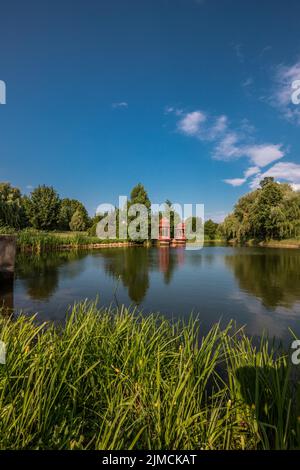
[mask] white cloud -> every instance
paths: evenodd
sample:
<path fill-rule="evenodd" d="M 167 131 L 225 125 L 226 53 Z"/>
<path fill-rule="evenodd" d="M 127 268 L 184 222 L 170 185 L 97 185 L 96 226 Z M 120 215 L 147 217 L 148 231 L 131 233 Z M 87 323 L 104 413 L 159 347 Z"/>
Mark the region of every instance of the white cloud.
<path fill-rule="evenodd" d="M 243 185 L 246 181 L 246 179 L 244 178 L 235 178 L 231 179 L 228 179 L 222 180 L 226 183 L 234 187 L 237 187 Z"/>
<path fill-rule="evenodd" d="M 252 176 L 260 172 L 260 168 L 256 166 L 252 166 L 254 167 L 249 167 L 244 173 L 244 177 L 247 179 Z"/>
<path fill-rule="evenodd" d="M 272 176 L 277 179 L 282 179 L 295 183 L 300 183 L 300 164 L 298 164 L 290 162 L 279 162 L 267 170 L 263 175 L 263 177 L 268 176 Z"/>
<path fill-rule="evenodd" d="M 177 129 L 183 134 L 187 136 L 199 139 L 200 141 L 212 143 L 212 157 L 217 160 L 228 161 L 244 158 L 248 159 L 250 164 L 244 172 L 243 177 L 226 179 L 222 181 L 235 187 L 240 186 L 253 176 L 255 177 L 250 184 L 256 184 L 255 181 L 260 181 L 261 177 L 261 169 L 279 160 L 285 156 L 286 151 L 281 144 L 264 143 L 260 144 L 253 143 L 253 128 L 246 119 L 241 122 L 239 127 L 235 130 L 230 127 L 227 115 L 211 116 L 201 110 L 185 113 L 180 109 L 180 118 L 177 124 Z M 167 107 L 166 113 L 178 116 L 177 108 Z"/>
<path fill-rule="evenodd" d="M 222 115 L 218 117 L 217 117 L 214 123 L 211 127 L 209 131 L 209 136 L 208 136 L 210 140 L 214 140 L 216 139 L 226 131 L 228 126 L 228 119 L 226 115 Z"/>
<path fill-rule="evenodd" d="M 300 60 L 289 66 L 281 65 L 276 69 L 274 79 L 274 87 L 273 94 L 270 100 L 271 104 L 279 109 L 284 118 L 297 125 L 300 126 L 300 106 L 293 104 L 292 99 L 292 94 L 293 92 L 292 85 L 296 80 L 300 80 Z"/>
<path fill-rule="evenodd" d="M 177 124 L 178 130 L 185 135 L 195 137 L 202 141 L 215 141 L 221 138 L 226 132 L 228 128 L 228 118 L 226 115 L 214 116 L 210 116 L 206 113 L 200 110 L 198 110 L 184 114 L 183 110 L 171 107 L 170 107 L 165 111 L 180 117 L 180 119 Z"/>
<path fill-rule="evenodd" d="M 257 166 L 252 166 L 245 170 L 244 172 L 244 176 L 243 178 L 239 178 L 227 179 L 223 180 L 225 183 L 230 184 L 230 185 L 235 187 L 243 185 L 250 177 L 255 175 L 260 174 L 260 168 Z"/>
<path fill-rule="evenodd" d="M 281 144 L 273 145 L 275 144 L 264 144 L 262 145 L 257 145 L 249 146 L 245 148 L 245 155 L 249 157 L 252 163 L 259 167 L 263 167 L 266 166 L 274 161 L 281 159 L 285 154 L 283 150 Z"/>
<path fill-rule="evenodd" d="M 213 158 L 220 160 L 227 161 L 243 157 L 247 157 L 254 166 L 263 167 L 283 157 L 284 151 L 281 144 L 247 144 L 247 140 L 252 140 L 248 137 L 253 133 L 253 127 L 243 121 L 239 130 L 231 130 L 229 127 L 229 121 L 227 115 L 222 115 L 215 117 L 210 117 L 204 111 L 197 110 L 185 114 L 181 116 L 177 126 L 180 132 L 188 136 L 197 138 L 202 141 L 210 141 L 214 143 L 214 147 L 212 151 Z M 167 109 L 168 113 L 172 113 L 178 116 L 176 108 L 170 107 Z"/>
<path fill-rule="evenodd" d="M 239 140 L 239 135 L 235 133 L 227 133 L 215 148 L 214 157 L 219 160 L 230 160 L 242 157 L 248 157 L 251 163 L 252 163 L 257 167 L 263 167 L 279 159 L 284 157 L 285 153 L 282 148 L 282 144 L 272 144 L 250 145 L 242 144 Z"/>
<path fill-rule="evenodd" d="M 122 102 L 117 102 L 112 104 L 112 106 L 114 109 L 121 108 L 126 108 L 128 107 L 128 103 L 124 101 Z"/>
<path fill-rule="evenodd" d="M 273 177 L 277 180 L 291 183 L 294 188 L 299 187 L 300 183 L 300 165 L 292 162 L 278 162 L 263 173 L 260 173 L 251 181 L 250 186 L 252 189 L 258 187 L 260 181 L 266 177 Z"/>
<path fill-rule="evenodd" d="M 220 160 L 224 160 L 226 161 L 238 158 L 243 155 L 243 151 L 239 144 L 239 135 L 235 132 L 228 132 L 217 144 L 214 150 L 213 154 L 213 158 Z"/>
<path fill-rule="evenodd" d="M 203 112 L 199 111 L 195 111 L 187 114 L 178 122 L 178 129 L 183 133 L 189 136 L 196 136 L 199 134 L 201 125 L 203 123 L 206 121 L 206 116 Z"/>

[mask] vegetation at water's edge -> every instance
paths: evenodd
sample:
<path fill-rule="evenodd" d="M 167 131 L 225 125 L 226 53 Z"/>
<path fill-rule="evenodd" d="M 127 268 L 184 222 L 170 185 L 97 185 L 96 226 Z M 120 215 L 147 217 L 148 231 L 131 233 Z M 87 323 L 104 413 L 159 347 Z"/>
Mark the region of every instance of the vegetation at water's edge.
<path fill-rule="evenodd" d="M 240 242 L 249 240 L 262 241 L 293 239 L 293 242 L 300 241 L 300 191 L 294 191 L 290 185 L 276 182 L 270 177 L 266 177 L 260 184 L 259 188 L 241 197 L 235 206 L 234 212 L 227 217 L 220 228 L 226 239 L 235 239 Z"/>
<path fill-rule="evenodd" d="M 294 190 L 289 184 L 275 182 L 273 177 L 267 177 L 260 183 L 260 187 L 240 198 L 234 208 L 233 213 L 227 216 L 223 223 L 219 224 L 209 219 L 204 222 L 204 231 L 205 241 L 221 240 L 232 241 L 241 243 L 248 242 L 255 244 L 272 241 L 289 240 L 290 245 L 298 245 L 300 241 L 300 192 Z M 77 239 L 80 234 L 84 237 L 96 238 L 96 229 L 98 222 L 107 214 L 98 214 L 93 217 L 89 217 L 84 205 L 79 201 L 67 198 L 61 199 L 53 187 L 39 186 L 33 190 L 29 196 L 22 195 L 19 189 L 13 187 L 8 183 L 0 183 L 0 232 L 21 231 L 25 229 L 28 232 L 33 230 L 47 233 L 39 236 L 45 241 L 50 232 L 73 231 Z M 128 211 L 133 204 L 143 204 L 147 209 L 149 223 L 151 219 L 151 202 L 143 185 L 138 184 L 132 190 L 126 206 L 121 209 L 115 207 L 116 223 L 116 239 L 119 234 L 119 215 Z M 159 217 L 166 216 L 170 218 L 170 236 L 174 238 L 175 228 L 181 218 L 172 202 L 167 199 L 164 211 L 159 212 Z M 76 241 L 72 238 L 69 245 L 94 244 L 95 240 Z M 196 217 L 190 217 L 185 220 L 186 225 L 195 225 Z M 48 243 L 49 247 L 57 245 L 60 241 L 54 238 Z M 20 240 L 28 239 L 29 235 L 21 235 Z M 129 216 L 127 220 L 131 221 L 133 217 Z M 149 226 L 149 236 L 151 231 Z"/>
<path fill-rule="evenodd" d="M 83 303 L 74 307 L 63 329 L 50 324 L 37 325 L 32 318 L 21 316 L 12 321 L 3 317 L 0 321 L 0 337 L 7 345 L 7 365 L 0 365 L 0 449 L 251 449 L 284 449 L 300 447 L 299 396 L 299 383 L 292 382 L 289 360 L 283 353 L 276 354 L 265 339 L 257 350 L 241 330 L 236 331 L 232 324 L 223 329 L 217 324 L 200 340 L 199 322 L 191 320 L 187 325 L 173 324 L 162 318 L 154 315 L 143 317 L 122 307 L 118 310 L 98 310 L 94 304 Z"/>
<path fill-rule="evenodd" d="M 82 247 L 87 248 L 93 245 L 97 246 L 103 244 L 126 243 L 126 240 L 101 240 L 97 237 L 92 237 L 85 233 L 63 233 L 30 231 L 19 231 L 17 235 L 17 246 L 20 251 L 25 251 L 29 250 L 35 252 L 40 252 L 54 250 L 58 250 L 64 248 L 76 249 Z"/>

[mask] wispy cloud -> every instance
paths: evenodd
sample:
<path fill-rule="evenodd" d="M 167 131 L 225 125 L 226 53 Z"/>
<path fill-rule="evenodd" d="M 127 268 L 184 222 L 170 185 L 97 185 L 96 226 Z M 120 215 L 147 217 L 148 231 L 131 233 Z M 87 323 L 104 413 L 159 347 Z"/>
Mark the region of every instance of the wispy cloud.
<path fill-rule="evenodd" d="M 300 127 L 300 106 L 295 105 L 292 101 L 292 94 L 293 92 L 292 85 L 296 80 L 300 80 L 300 59 L 293 64 L 288 66 L 282 64 L 275 69 L 273 80 L 273 93 L 269 100 L 270 103 L 279 110 L 283 117 L 294 124 Z"/>
<path fill-rule="evenodd" d="M 212 156 L 214 159 L 228 161 L 243 157 L 247 157 L 252 165 L 256 167 L 263 167 L 283 157 L 285 153 L 282 144 L 274 144 L 270 143 L 258 144 L 249 143 L 250 135 L 253 130 L 249 124 L 245 127 L 243 122 L 238 129 L 231 129 L 228 117 L 224 115 L 213 117 L 201 110 L 197 110 L 185 114 L 181 116 L 177 124 L 178 130 L 187 136 L 197 138 L 202 141 L 209 141 L 213 143 Z"/>
<path fill-rule="evenodd" d="M 228 127 L 228 120 L 227 116 L 223 115 L 217 116 L 210 116 L 205 112 L 201 110 L 198 110 L 187 113 L 184 113 L 181 109 L 179 114 L 178 109 L 174 109 L 173 112 L 175 115 L 181 117 L 177 123 L 177 128 L 179 131 L 187 136 L 195 137 L 203 141 L 214 141 L 216 140 L 225 133 Z"/>
<path fill-rule="evenodd" d="M 245 170 L 243 176 L 225 179 L 224 182 L 234 187 L 240 186 L 244 184 L 249 180 L 254 181 L 257 177 L 261 178 L 262 169 L 283 158 L 286 154 L 286 150 L 281 143 L 257 143 L 254 141 L 253 134 L 254 129 L 248 121 L 242 121 L 238 127 L 233 128 L 229 120 L 228 116 L 224 115 L 217 116 L 213 116 L 204 111 L 199 109 L 191 112 L 177 112 L 177 108 L 169 107 L 168 114 L 172 113 L 177 119 L 177 128 L 179 132 L 188 137 L 195 138 L 212 146 L 211 151 L 211 155 L 213 159 L 225 161 L 230 161 L 245 158 L 248 162 L 248 166 Z"/>
<path fill-rule="evenodd" d="M 178 123 L 178 129 L 183 133 L 189 136 L 200 136 L 201 132 L 201 128 L 202 124 L 206 121 L 207 117 L 206 116 L 203 112 L 199 111 L 195 111 L 185 115 Z"/>
<path fill-rule="evenodd" d="M 260 172 L 260 168 L 256 166 L 252 167 L 250 167 L 244 172 L 244 176 L 246 180 L 247 179 L 256 174 Z"/>
<path fill-rule="evenodd" d="M 262 50 L 260 54 L 260 57 L 262 57 L 268 52 L 272 50 L 272 46 L 268 45 L 266 46 L 262 49 Z"/>
<path fill-rule="evenodd" d="M 248 156 L 252 163 L 258 166 L 258 167 L 262 167 L 266 166 L 271 163 L 284 157 L 285 153 L 283 149 L 281 144 L 263 144 L 261 145 L 256 145 L 245 147 L 245 155 Z"/>
<path fill-rule="evenodd" d="M 241 44 L 232 44 L 232 47 L 235 52 L 236 56 L 241 64 L 242 63 L 243 63 L 245 58 L 244 55 L 243 49 L 243 45 Z"/>
<path fill-rule="evenodd" d="M 234 187 L 237 187 L 242 185 L 251 177 L 255 175 L 260 174 L 260 168 L 256 166 L 251 166 L 253 167 L 250 167 L 244 171 L 244 177 L 242 178 L 235 178 L 222 180 L 226 183 Z"/>
<path fill-rule="evenodd" d="M 282 158 L 285 156 L 285 152 L 282 148 L 281 144 L 277 145 L 273 144 L 264 144 L 260 145 L 255 145 L 249 146 L 244 148 L 244 155 L 247 156 L 250 161 L 254 165 L 245 170 L 243 178 L 236 178 L 224 180 L 224 182 L 233 186 L 240 186 L 245 183 L 253 176 L 255 176 L 250 183 L 250 187 L 254 187 L 257 186 L 257 181 L 259 182 L 265 176 L 261 174 L 261 169 Z M 269 175 L 275 177 L 277 175 Z"/>
<path fill-rule="evenodd" d="M 116 102 L 112 104 L 112 108 L 114 109 L 121 108 L 128 108 L 128 103 L 124 101 L 120 102 Z"/>
<path fill-rule="evenodd" d="M 235 178 L 231 179 L 228 179 L 222 180 L 226 183 L 234 187 L 237 187 L 243 185 L 246 181 L 246 179 L 244 178 Z"/>
<path fill-rule="evenodd" d="M 248 89 L 253 85 L 254 81 L 252 77 L 248 77 L 247 79 L 243 81 L 241 85 L 242 85 L 243 88 Z"/>
<path fill-rule="evenodd" d="M 268 177 L 274 177 L 276 180 L 289 182 L 295 189 L 299 188 L 300 182 L 300 165 L 292 162 L 279 162 L 272 166 L 266 171 L 262 173 L 257 174 L 255 178 L 250 182 L 250 187 L 254 189 L 254 188 L 258 187 L 259 183 L 263 178 Z"/>
<path fill-rule="evenodd" d="M 179 108 L 172 106 L 166 106 L 165 109 L 165 114 L 168 115 L 166 114 L 170 114 L 174 113 L 177 116 L 181 116 L 183 114 L 183 110 Z"/>

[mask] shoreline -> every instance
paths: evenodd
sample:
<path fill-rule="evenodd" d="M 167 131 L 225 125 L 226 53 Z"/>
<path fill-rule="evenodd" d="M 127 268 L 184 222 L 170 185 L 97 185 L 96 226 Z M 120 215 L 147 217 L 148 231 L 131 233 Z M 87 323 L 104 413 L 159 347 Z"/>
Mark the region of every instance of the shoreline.
<path fill-rule="evenodd" d="M 112 243 L 103 243 L 81 244 L 75 245 L 71 244 L 67 244 L 55 246 L 55 247 L 51 246 L 47 247 L 40 250 L 35 247 L 29 246 L 17 247 L 17 253 L 26 253 L 49 252 L 61 251 L 82 250 L 93 250 L 105 248 L 122 248 L 137 246 L 139 246 L 132 242 L 114 242 Z"/>

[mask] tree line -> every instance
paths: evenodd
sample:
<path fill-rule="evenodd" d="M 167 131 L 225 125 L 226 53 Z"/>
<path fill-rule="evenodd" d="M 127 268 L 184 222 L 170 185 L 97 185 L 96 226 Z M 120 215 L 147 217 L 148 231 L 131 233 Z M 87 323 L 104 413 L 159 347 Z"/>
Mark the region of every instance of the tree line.
<path fill-rule="evenodd" d="M 0 226 L 10 227 L 18 230 L 28 227 L 40 230 L 85 231 L 90 226 L 91 222 L 86 209 L 82 203 L 76 199 L 60 198 L 58 193 L 52 186 L 41 185 L 34 189 L 29 196 L 22 194 L 19 188 L 14 187 L 9 183 L 0 183 Z"/>
<path fill-rule="evenodd" d="M 300 192 L 293 190 L 289 184 L 276 182 L 273 177 L 266 177 L 261 182 L 259 188 L 241 197 L 236 204 L 232 213 L 227 216 L 222 224 L 218 224 L 210 219 L 205 222 L 204 227 L 205 238 L 212 240 L 217 238 L 234 239 L 240 242 L 252 239 L 263 240 L 296 238 L 300 236 Z M 19 188 L 13 187 L 10 183 L 2 182 L 0 186 L 0 226 L 10 227 L 17 230 L 29 227 L 40 230 L 83 231 L 89 231 L 91 235 L 95 234 L 97 222 L 101 219 L 101 214 L 90 218 L 83 203 L 75 199 L 61 198 L 56 190 L 52 186 L 41 185 L 32 190 L 31 195 L 23 195 Z M 147 192 L 143 185 L 139 183 L 131 190 L 128 206 L 138 203 L 143 204 L 151 211 L 151 202 Z M 171 200 L 165 202 L 166 211 L 169 212 L 171 224 L 171 237 L 174 237 L 174 228 L 180 220 L 178 215 L 173 209 Z"/>
<path fill-rule="evenodd" d="M 266 177 L 260 183 L 259 188 L 247 194 L 240 198 L 234 208 L 233 212 L 227 216 L 220 228 L 223 235 L 227 240 L 234 239 L 241 242 L 253 239 L 262 240 L 277 240 L 300 237 L 300 192 L 293 190 L 289 184 L 276 182 L 273 177 Z"/>

